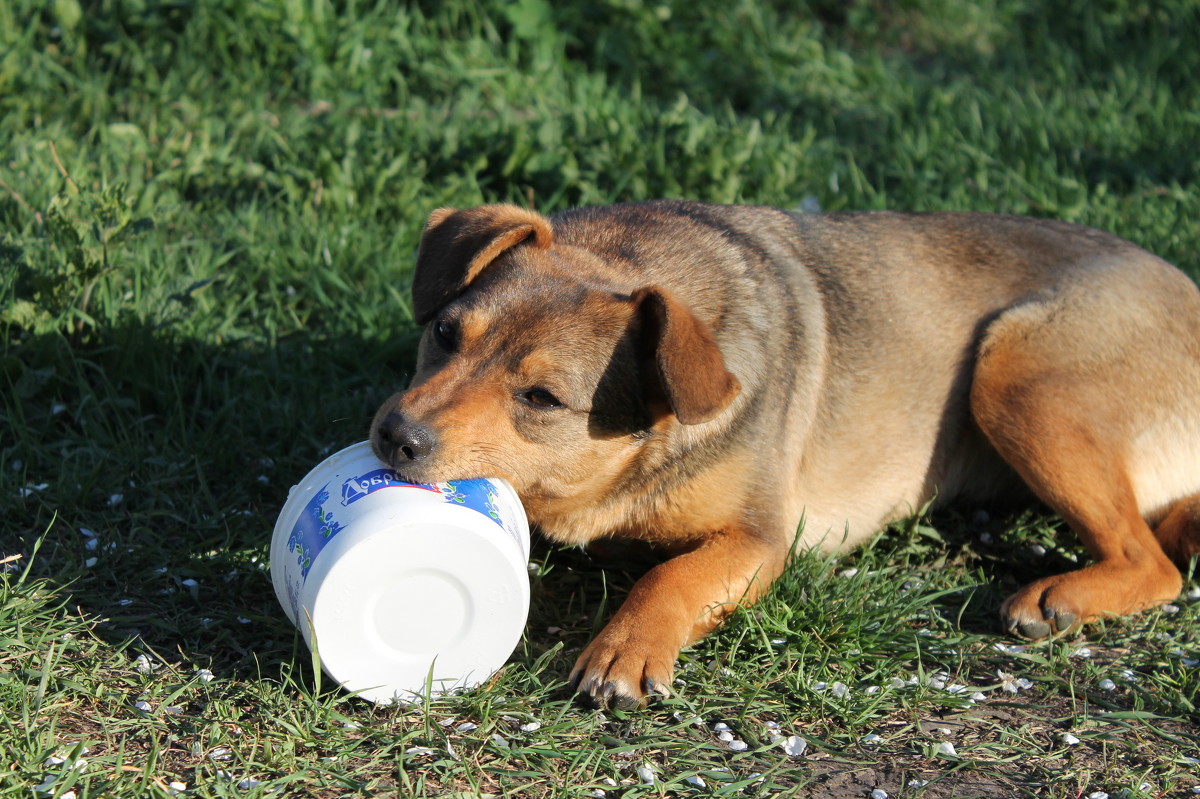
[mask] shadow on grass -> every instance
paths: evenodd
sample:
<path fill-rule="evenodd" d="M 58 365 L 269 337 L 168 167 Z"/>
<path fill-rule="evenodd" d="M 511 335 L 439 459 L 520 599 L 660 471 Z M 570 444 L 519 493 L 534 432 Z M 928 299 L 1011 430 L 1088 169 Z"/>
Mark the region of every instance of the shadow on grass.
<path fill-rule="evenodd" d="M 96 332 L 85 346 L 72 348 L 62 336 L 48 336 L 7 344 L 0 361 L 7 384 L 1 445 L 3 500 L 16 535 L 3 543 L 4 554 L 29 553 L 36 538 L 45 536 L 31 573 L 59 584 L 80 613 L 104 619 L 95 632 L 118 646 L 131 638 L 169 658 L 178 656 L 227 669 L 251 669 L 292 654 L 294 632 L 278 608 L 265 566 L 272 527 L 290 487 L 327 453 L 364 438 L 374 407 L 399 384 L 411 361 L 411 335 L 386 343 L 350 338 L 293 338 L 270 345 L 243 341 L 214 346 L 176 339 L 143 325 L 127 324 Z"/>

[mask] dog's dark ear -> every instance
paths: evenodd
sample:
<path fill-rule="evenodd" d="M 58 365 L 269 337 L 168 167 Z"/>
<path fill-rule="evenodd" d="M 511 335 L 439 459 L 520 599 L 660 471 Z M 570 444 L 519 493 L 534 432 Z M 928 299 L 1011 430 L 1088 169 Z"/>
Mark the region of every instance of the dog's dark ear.
<path fill-rule="evenodd" d="M 456 297 L 490 264 L 505 251 L 532 238 L 532 245 L 542 249 L 550 247 L 553 235 L 550 221 L 538 213 L 509 204 L 494 204 L 463 210 L 444 208 L 435 210 L 430 216 L 421 237 L 412 289 L 416 321 L 424 325 L 445 305 Z"/>
<path fill-rule="evenodd" d="M 709 421 L 728 407 L 740 390 L 740 382 L 726 368 L 723 357 L 710 331 L 687 307 L 664 289 L 652 287 L 636 291 L 632 299 L 638 304 L 643 330 L 643 342 L 652 353 L 658 376 L 671 409 L 681 423 L 691 425 Z"/>

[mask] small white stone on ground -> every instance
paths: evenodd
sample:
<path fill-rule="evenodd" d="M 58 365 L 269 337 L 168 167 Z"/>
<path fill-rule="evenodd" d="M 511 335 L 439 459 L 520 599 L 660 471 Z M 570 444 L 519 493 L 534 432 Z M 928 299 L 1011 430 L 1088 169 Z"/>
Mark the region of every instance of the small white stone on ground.
<path fill-rule="evenodd" d="M 844 698 L 847 694 L 849 690 L 848 686 L 846 684 L 839 681 L 834 683 L 831 687 L 831 693 L 838 698 Z"/>
<path fill-rule="evenodd" d="M 498 734 L 493 734 L 490 739 L 498 746 L 507 749 L 511 747 L 508 741 Z"/>
<path fill-rule="evenodd" d="M 1102 690 L 1109 691 L 1115 690 L 1117 686 L 1111 679 L 1105 678 L 1098 683 L 1098 687 Z"/>
<path fill-rule="evenodd" d="M 741 740 L 736 739 L 728 742 L 728 748 L 733 751 L 746 751 L 749 747 L 747 743 Z"/>
<path fill-rule="evenodd" d="M 653 784 L 655 780 L 655 772 L 650 766 L 646 765 L 637 767 L 637 773 L 642 783 L 647 784 Z"/>
<path fill-rule="evenodd" d="M 870 795 L 870 799 L 888 799 L 888 792 L 878 788 L 871 791 Z"/>
<path fill-rule="evenodd" d="M 134 703 L 135 708 L 144 712 L 149 712 L 152 710 L 152 706 L 147 702 L 143 700 L 139 700 Z"/>
<path fill-rule="evenodd" d="M 706 787 L 706 783 L 704 779 L 698 775 L 692 775 L 684 778 L 684 782 L 695 787 L 702 789 Z"/>
<path fill-rule="evenodd" d="M 460 732 L 469 732 L 473 731 L 478 728 L 478 725 L 472 722 L 464 722 L 456 726 L 456 730 Z"/>
<path fill-rule="evenodd" d="M 209 682 L 214 679 L 214 673 L 207 669 L 198 669 L 195 676 L 202 681 Z"/>
<path fill-rule="evenodd" d="M 538 730 L 542 727 L 541 722 L 533 721 L 520 725 L 519 729 L 523 732 L 533 732 Z"/>
<path fill-rule="evenodd" d="M 728 731 L 730 728 L 726 723 L 722 722 L 716 722 L 712 728 L 714 732 Z"/>
<path fill-rule="evenodd" d="M 948 741 L 944 741 L 937 744 L 936 753 L 949 756 L 957 756 L 957 753 L 953 743 Z"/>
<path fill-rule="evenodd" d="M 1067 731 L 1060 736 L 1062 741 L 1065 745 L 1072 746 L 1080 743 L 1080 739 Z"/>
<path fill-rule="evenodd" d="M 873 733 L 865 735 L 861 740 L 861 743 L 866 744 L 875 744 L 881 742 L 881 738 L 878 734 Z"/>
<path fill-rule="evenodd" d="M 729 742 L 734 740 L 734 736 L 729 730 L 725 730 L 718 732 L 716 737 L 720 740 L 724 742 Z"/>

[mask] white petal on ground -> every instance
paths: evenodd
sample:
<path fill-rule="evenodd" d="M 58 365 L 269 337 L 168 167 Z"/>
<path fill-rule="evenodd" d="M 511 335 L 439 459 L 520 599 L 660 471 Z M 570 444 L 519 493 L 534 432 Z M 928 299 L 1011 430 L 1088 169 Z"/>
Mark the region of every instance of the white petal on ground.
<path fill-rule="evenodd" d="M 1102 690 L 1109 691 L 1115 690 L 1117 686 L 1111 679 L 1105 678 L 1098 683 L 1098 687 Z"/>
<path fill-rule="evenodd" d="M 720 740 L 724 742 L 729 742 L 734 740 L 734 734 L 727 730 L 722 730 L 724 731 L 719 732 L 716 737 Z"/>
<path fill-rule="evenodd" d="M 511 747 L 508 741 L 498 734 L 493 734 L 491 737 L 491 741 L 496 745 L 502 748 L 507 749 Z"/>
<path fill-rule="evenodd" d="M 646 765 L 637 766 L 637 773 L 642 783 L 647 784 L 653 784 L 655 780 L 655 772 L 650 766 Z"/>
<path fill-rule="evenodd" d="M 1068 732 L 1069 733 L 1064 733 L 1060 736 L 1062 741 L 1065 745 L 1072 746 L 1076 745 L 1080 743 L 1080 739 L 1074 735 Z"/>
<path fill-rule="evenodd" d="M 533 732 L 538 730 L 542 727 L 541 722 L 537 721 L 533 721 L 520 725 L 519 729 L 523 732 Z"/>
<path fill-rule="evenodd" d="M 138 673 L 143 674 L 148 674 L 152 673 L 154 669 L 154 665 L 148 656 L 144 654 L 139 654 L 136 659 L 135 663 L 135 667 Z"/>
<path fill-rule="evenodd" d="M 214 675 L 209 669 L 198 669 L 195 676 L 202 681 L 209 682 L 214 679 Z"/>
<path fill-rule="evenodd" d="M 698 775 L 692 775 L 684 778 L 684 782 L 695 787 L 702 789 L 706 787 L 706 783 L 703 778 Z"/>
<path fill-rule="evenodd" d="M 849 687 L 845 683 L 839 682 L 835 682 L 831 687 L 831 693 L 838 698 L 842 698 L 846 696 L 849 691 Z"/>
<path fill-rule="evenodd" d="M 470 732 L 476 730 L 478 727 L 478 725 L 472 722 L 463 722 L 456 727 L 456 730 L 460 732 Z"/>
<path fill-rule="evenodd" d="M 718 732 L 727 731 L 731 729 L 726 723 L 722 722 L 716 722 L 712 728 L 714 732 Z"/>
<path fill-rule="evenodd" d="M 255 787 L 259 784 L 258 780 L 251 778 L 244 778 L 238 782 L 237 787 L 241 790 L 249 790 Z"/>
<path fill-rule="evenodd" d="M 952 742 L 946 741 L 938 743 L 936 750 L 937 754 L 952 756 L 956 756 L 957 754 L 956 750 Z"/>
<path fill-rule="evenodd" d="M 881 789 L 873 789 L 870 795 L 870 799 L 888 799 L 888 793 Z"/>
<path fill-rule="evenodd" d="M 736 739 L 731 741 L 727 744 L 728 748 L 733 751 L 746 751 L 749 747 L 747 743 L 741 740 Z"/>
<path fill-rule="evenodd" d="M 152 706 L 147 702 L 143 700 L 140 700 L 135 702 L 133 706 L 137 709 L 144 712 L 149 712 L 152 710 Z"/>
<path fill-rule="evenodd" d="M 803 738 L 799 736 L 791 736 L 782 740 L 781 747 L 789 757 L 799 757 L 803 755 L 807 747 L 807 741 Z"/>
<path fill-rule="evenodd" d="M 861 743 L 866 744 L 875 744 L 881 742 L 881 737 L 877 734 L 872 733 L 866 735 L 861 739 Z"/>

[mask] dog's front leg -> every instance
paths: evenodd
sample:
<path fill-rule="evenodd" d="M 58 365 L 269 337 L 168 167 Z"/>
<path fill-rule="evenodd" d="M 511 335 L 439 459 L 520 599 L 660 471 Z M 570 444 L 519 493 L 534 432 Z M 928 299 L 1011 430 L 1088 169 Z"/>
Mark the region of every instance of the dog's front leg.
<path fill-rule="evenodd" d="M 651 569 L 635 584 L 626 600 L 602 631 L 579 656 L 571 676 L 571 685 L 598 707 L 632 708 L 643 705 L 650 693 L 668 695 L 675 661 L 681 648 L 705 636 L 739 605 L 752 603 L 782 571 L 787 558 L 787 549 L 766 540 L 760 532 L 735 528 L 707 536 L 700 545 Z"/>

